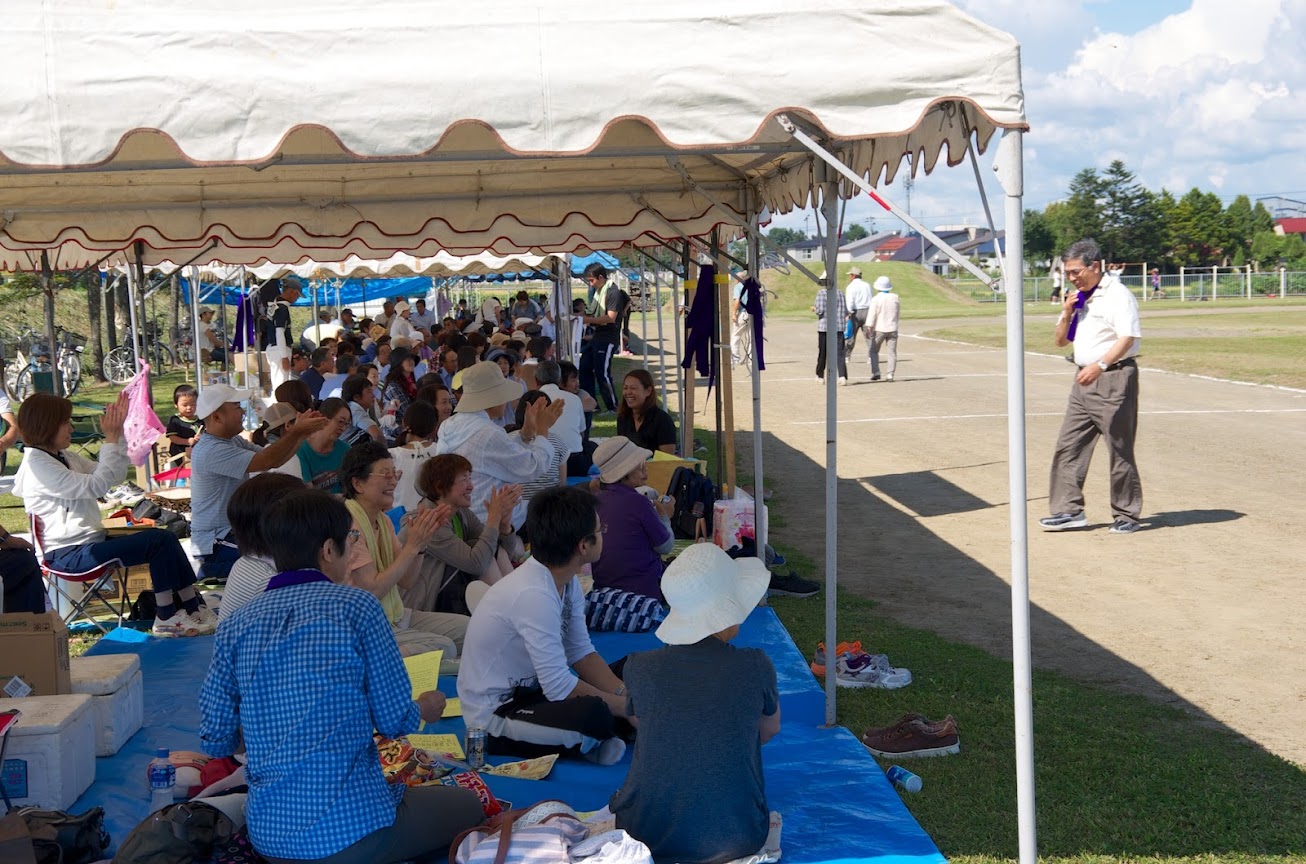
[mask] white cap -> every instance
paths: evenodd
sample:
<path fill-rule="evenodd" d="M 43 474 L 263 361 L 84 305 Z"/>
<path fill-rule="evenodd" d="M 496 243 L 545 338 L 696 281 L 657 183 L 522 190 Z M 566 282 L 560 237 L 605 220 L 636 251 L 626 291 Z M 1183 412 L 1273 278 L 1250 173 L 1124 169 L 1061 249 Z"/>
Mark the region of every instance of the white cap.
<path fill-rule="evenodd" d="M 204 387 L 197 401 L 197 415 L 202 421 L 227 403 L 240 403 L 249 400 L 253 394 L 248 390 L 239 390 L 225 384 L 215 384 Z"/>

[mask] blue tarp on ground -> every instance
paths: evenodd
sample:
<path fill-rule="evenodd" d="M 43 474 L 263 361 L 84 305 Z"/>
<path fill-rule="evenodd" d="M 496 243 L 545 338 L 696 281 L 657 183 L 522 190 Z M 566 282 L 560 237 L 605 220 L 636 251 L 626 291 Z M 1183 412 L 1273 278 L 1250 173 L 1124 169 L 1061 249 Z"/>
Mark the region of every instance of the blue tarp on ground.
<path fill-rule="evenodd" d="M 870 754 L 848 730 L 818 728 L 823 719 L 823 694 L 806 663 L 771 609 L 761 608 L 752 613 L 735 644 L 765 649 L 775 664 L 781 698 L 782 732 L 762 749 L 769 804 L 784 815 L 783 847 L 785 864 L 836 864 L 873 861 L 888 864 L 941 864 L 945 859 L 911 815 Z M 90 653 L 139 653 L 145 682 L 145 726 L 114 756 L 97 760 L 97 781 L 72 809 L 76 813 L 92 806 L 104 806 L 115 847 L 148 813 L 145 771 L 156 747 L 199 751 L 197 696 L 212 653 L 212 637 L 184 640 L 150 640 L 141 644 L 102 639 Z M 549 798 L 563 799 L 579 810 L 601 809 L 622 782 L 629 767 L 630 755 L 620 765 L 605 767 L 562 759 L 544 782 L 486 777 L 497 796 L 518 806 Z M 594 634 L 595 647 L 608 661 L 661 644 L 651 634 Z M 463 734 L 462 719 L 447 719 L 422 731 Z M 444 676 L 439 684 L 446 694 L 455 695 L 455 679 Z M 686 782 L 693 782 L 696 766 L 686 765 Z"/>

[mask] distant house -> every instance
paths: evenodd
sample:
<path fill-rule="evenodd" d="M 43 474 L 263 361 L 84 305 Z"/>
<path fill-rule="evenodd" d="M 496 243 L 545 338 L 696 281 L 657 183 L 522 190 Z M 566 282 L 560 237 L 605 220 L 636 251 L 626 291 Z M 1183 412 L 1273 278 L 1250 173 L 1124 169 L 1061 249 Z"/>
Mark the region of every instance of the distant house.
<path fill-rule="evenodd" d="M 970 226 L 956 227 L 945 226 L 933 230 L 940 240 L 952 247 L 966 257 L 978 260 L 981 267 L 994 270 L 998 266 L 996 249 L 998 240 L 1005 235 L 1001 230 L 994 236 L 988 229 Z M 924 241 L 924 255 L 922 255 L 922 236 L 913 235 L 904 241 L 888 260 L 916 263 L 921 263 L 937 275 L 946 276 L 957 266 L 933 241 Z M 887 251 L 890 244 L 884 244 L 881 251 Z"/>
<path fill-rule="evenodd" d="M 1306 218 L 1300 217 L 1289 217 L 1275 220 L 1274 227 L 1274 233 L 1285 236 L 1291 234 L 1306 235 Z"/>
<path fill-rule="evenodd" d="M 785 251 L 793 258 L 800 261 L 818 260 L 823 257 L 823 251 L 824 240 L 820 238 L 811 238 L 802 241 L 798 241 L 785 247 Z"/>
<path fill-rule="evenodd" d="M 898 231 L 886 231 L 844 244 L 839 248 L 837 260 L 841 262 L 872 262 L 879 261 L 879 251 L 883 245 L 900 236 Z"/>

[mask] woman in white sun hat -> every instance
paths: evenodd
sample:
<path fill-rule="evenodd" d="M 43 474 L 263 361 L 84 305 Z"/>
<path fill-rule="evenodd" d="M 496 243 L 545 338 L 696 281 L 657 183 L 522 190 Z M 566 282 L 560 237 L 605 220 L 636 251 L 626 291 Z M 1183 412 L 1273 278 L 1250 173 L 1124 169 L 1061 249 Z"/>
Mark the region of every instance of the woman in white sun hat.
<path fill-rule="evenodd" d="M 765 797 L 760 747 L 780 730 L 780 713 L 775 669 L 761 649 L 732 647 L 729 642 L 768 589 L 769 574 L 756 558 L 732 559 L 714 544 L 695 544 L 680 554 L 663 575 L 662 590 L 671 611 L 655 633 L 667 647 L 629 656 L 623 670 L 630 714 L 639 720 L 639 741 L 626 782 L 609 802 L 618 826 L 649 846 L 655 859 L 700 864 L 728 861 L 758 852 L 767 839 L 771 821 Z M 685 783 L 685 765 L 694 767 L 696 783 Z"/>

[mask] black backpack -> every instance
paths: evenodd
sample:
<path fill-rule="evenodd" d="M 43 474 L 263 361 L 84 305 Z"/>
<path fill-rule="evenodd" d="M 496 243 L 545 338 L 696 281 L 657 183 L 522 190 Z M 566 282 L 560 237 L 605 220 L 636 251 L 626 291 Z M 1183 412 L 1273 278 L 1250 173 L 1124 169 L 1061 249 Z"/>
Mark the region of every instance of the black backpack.
<path fill-rule="evenodd" d="M 713 507 L 717 499 L 715 487 L 709 478 L 687 467 L 679 467 L 673 472 L 667 493 L 674 497 L 676 502 L 671 521 L 674 534 L 681 539 L 696 540 L 700 538 L 711 540 L 712 530 Z"/>

